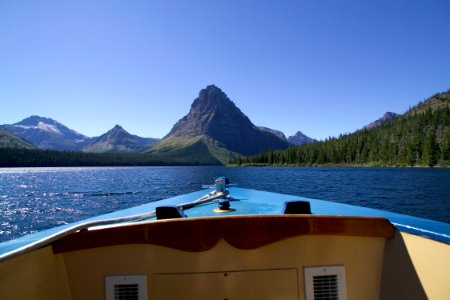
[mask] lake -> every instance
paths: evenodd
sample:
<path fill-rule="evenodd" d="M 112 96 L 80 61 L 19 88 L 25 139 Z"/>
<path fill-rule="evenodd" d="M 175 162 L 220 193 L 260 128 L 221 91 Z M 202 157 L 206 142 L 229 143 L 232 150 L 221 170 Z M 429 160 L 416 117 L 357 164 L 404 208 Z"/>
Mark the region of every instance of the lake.
<path fill-rule="evenodd" d="M 232 183 L 236 183 L 241 187 L 270 191 L 381 209 L 450 223 L 450 169 L 408 168 L 348 168 L 340 167 L 286 168 L 266 167 L 230 168 L 218 166 L 209 167 L 118 167 L 96 168 L 14 168 L 0 169 L 0 242 L 38 231 L 86 218 L 201 189 L 201 184 L 212 184 L 215 178 L 222 176 L 228 176 Z"/>

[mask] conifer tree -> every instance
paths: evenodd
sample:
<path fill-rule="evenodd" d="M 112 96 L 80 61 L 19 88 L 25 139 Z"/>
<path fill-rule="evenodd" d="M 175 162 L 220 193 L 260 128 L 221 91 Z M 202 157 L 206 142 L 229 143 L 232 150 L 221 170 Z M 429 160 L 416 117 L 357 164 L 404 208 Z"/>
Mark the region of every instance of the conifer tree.
<path fill-rule="evenodd" d="M 422 164 L 429 166 L 434 166 L 437 162 L 439 156 L 438 155 L 439 147 L 436 141 L 436 137 L 434 132 L 431 131 L 427 133 L 427 134 L 423 144 L 422 159 Z"/>

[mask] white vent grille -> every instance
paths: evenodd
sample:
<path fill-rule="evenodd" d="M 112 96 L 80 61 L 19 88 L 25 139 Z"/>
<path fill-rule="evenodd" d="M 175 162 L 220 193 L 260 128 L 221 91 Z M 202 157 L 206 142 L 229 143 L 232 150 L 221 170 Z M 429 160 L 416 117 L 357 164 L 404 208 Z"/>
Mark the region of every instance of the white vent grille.
<path fill-rule="evenodd" d="M 337 275 L 327 275 L 325 276 L 314 276 L 313 279 L 314 299 L 321 300 L 338 300 L 338 294 Z"/>
<path fill-rule="evenodd" d="M 114 296 L 115 300 L 139 300 L 139 288 L 138 284 L 117 284 L 119 285 L 114 285 Z"/>
<path fill-rule="evenodd" d="M 106 300 L 147 300 L 147 282 L 146 275 L 122 275 L 120 276 L 105 276 L 105 284 Z"/>
<path fill-rule="evenodd" d="M 321 266 L 319 267 L 307 267 L 304 269 L 305 283 L 305 292 L 306 300 L 346 300 L 345 266 Z"/>

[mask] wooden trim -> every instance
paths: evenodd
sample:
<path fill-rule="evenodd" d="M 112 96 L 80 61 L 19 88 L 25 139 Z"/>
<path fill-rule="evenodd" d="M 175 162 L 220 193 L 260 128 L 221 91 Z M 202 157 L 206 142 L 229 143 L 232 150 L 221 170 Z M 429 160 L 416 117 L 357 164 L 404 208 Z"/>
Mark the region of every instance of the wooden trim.
<path fill-rule="evenodd" d="M 81 231 L 65 237 L 53 243 L 53 249 L 55 253 L 100 247 L 127 244 L 150 244 L 168 247 L 185 251 L 196 252 L 210 250 L 221 238 L 237 249 L 255 249 L 287 238 L 304 235 L 333 235 L 390 238 L 394 236 L 394 227 L 384 218 L 362 217 L 278 215 L 268 215 L 266 216 L 240 216 L 197 218 L 188 218 L 154 221 L 95 230 Z"/>

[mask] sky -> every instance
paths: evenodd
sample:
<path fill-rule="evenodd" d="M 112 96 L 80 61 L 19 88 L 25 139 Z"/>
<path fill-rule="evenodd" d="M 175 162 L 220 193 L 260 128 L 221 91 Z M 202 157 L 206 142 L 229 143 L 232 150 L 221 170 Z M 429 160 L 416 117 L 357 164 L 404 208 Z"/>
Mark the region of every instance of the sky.
<path fill-rule="evenodd" d="M 85 135 L 97 137 L 119 124 L 129 132 L 140 136 L 160 138 L 167 134 L 178 120 L 188 113 L 192 102 L 207 85 L 214 84 L 221 88 L 254 124 L 280 130 L 289 136 L 300 130 L 307 135 L 320 140 L 357 130 L 380 117 L 387 111 L 402 113 L 412 106 L 436 93 L 450 90 L 450 0 L 419 0 L 338 1 L 332 0 L 262 1 L 238 0 L 216 1 L 88 0 L 68 1 L 0 0 L 0 124 L 12 124 L 32 115 L 49 117 Z"/>

